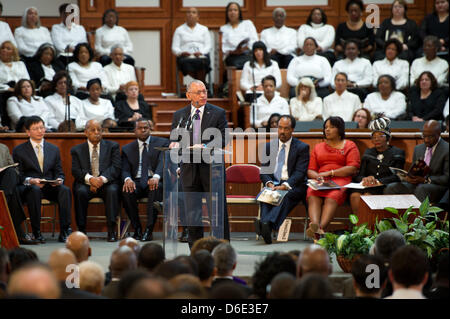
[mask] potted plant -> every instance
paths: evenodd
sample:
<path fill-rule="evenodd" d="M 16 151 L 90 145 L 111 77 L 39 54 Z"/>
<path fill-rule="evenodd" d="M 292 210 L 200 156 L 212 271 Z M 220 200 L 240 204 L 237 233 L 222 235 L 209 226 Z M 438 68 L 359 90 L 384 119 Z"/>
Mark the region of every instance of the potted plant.
<path fill-rule="evenodd" d="M 317 243 L 326 249 L 330 256 L 334 253 L 336 256 L 336 260 L 344 272 L 348 273 L 351 271 L 351 267 L 354 261 L 361 255 L 370 253 L 369 251 L 373 244 L 373 235 L 371 230 L 367 228 L 367 223 L 357 226 L 358 220 L 356 215 L 351 214 L 349 217 L 350 221 L 354 226 L 351 232 L 346 231 L 345 233 L 339 236 L 331 233 L 325 233 L 323 238 L 319 239 Z"/>

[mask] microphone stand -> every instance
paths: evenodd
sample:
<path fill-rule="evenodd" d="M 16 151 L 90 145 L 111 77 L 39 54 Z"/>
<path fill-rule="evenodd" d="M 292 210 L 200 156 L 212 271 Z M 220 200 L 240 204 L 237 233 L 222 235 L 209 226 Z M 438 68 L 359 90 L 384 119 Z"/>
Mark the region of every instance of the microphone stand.
<path fill-rule="evenodd" d="M 71 128 L 72 127 L 70 115 L 70 102 L 69 83 L 68 78 L 69 74 L 68 67 L 69 60 L 68 53 L 69 52 L 65 52 L 66 66 L 65 70 L 67 75 L 66 82 L 66 101 L 65 116 L 66 128 L 67 132 L 71 132 L 72 131 Z M 67 51 L 67 47 L 66 50 Z"/>
<path fill-rule="evenodd" d="M 252 68 L 252 79 L 253 83 L 252 92 L 252 118 L 253 128 L 256 129 L 255 117 L 256 107 L 256 88 L 254 70 L 254 65 Z"/>

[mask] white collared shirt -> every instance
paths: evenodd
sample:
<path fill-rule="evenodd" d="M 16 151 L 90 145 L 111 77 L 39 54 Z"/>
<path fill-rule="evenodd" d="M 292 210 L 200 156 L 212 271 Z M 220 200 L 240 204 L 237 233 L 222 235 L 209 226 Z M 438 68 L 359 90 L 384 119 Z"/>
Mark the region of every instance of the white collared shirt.
<path fill-rule="evenodd" d="M 402 90 L 408 86 L 409 82 L 409 65 L 408 61 L 397 58 L 390 62 L 387 58 L 382 59 L 384 60 L 375 61 L 372 66 L 373 74 L 373 86 L 377 88 L 378 78 L 382 75 L 387 74 L 393 76 L 396 81 L 396 90 Z"/>
<path fill-rule="evenodd" d="M 25 65 L 22 61 L 13 61 L 11 67 L 8 66 L 0 60 L 0 90 L 6 90 L 10 87 L 6 83 L 13 81 L 17 83 L 21 79 L 30 79 L 29 74 Z"/>
<path fill-rule="evenodd" d="M 111 28 L 107 25 L 103 25 L 103 26 L 97 29 L 95 33 L 95 50 L 101 55 L 110 55 L 111 47 L 116 44 L 120 44 L 123 48 L 124 54 L 131 55 L 133 52 L 133 44 L 130 38 L 127 30 L 121 26 L 115 25 Z"/>
<path fill-rule="evenodd" d="M 315 120 L 318 116 L 322 116 L 323 110 L 323 103 L 321 97 L 316 97 L 312 100 L 308 100 L 305 104 L 302 100 L 300 100 L 296 97 L 291 98 L 289 107 L 290 109 L 290 114 L 295 117 L 296 120 L 301 121 L 311 121 Z"/>
<path fill-rule="evenodd" d="M 345 121 L 352 121 L 352 118 L 355 111 L 361 108 L 361 102 L 358 95 L 352 93 L 345 90 L 340 96 L 335 92 L 325 97 L 323 101 L 323 111 L 322 116 L 324 121 L 331 116 L 339 116 Z"/>
<path fill-rule="evenodd" d="M 193 28 L 189 27 L 187 23 L 185 23 L 176 28 L 173 36 L 172 47 L 172 53 L 178 57 L 182 52 L 187 52 L 192 54 L 196 52 L 200 52 L 204 55 L 208 54 L 211 50 L 211 37 L 209 31 L 207 27 L 198 23 Z"/>
<path fill-rule="evenodd" d="M 35 28 L 28 28 L 21 26 L 16 28 L 14 34 L 17 43 L 17 47 L 20 54 L 25 56 L 30 57 L 34 56 L 40 46 L 44 43 L 48 43 L 53 44 L 53 42 L 49 30 L 43 26 Z"/>
<path fill-rule="evenodd" d="M 265 96 L 266 95 L 262 95 L 257 99 L 255 109 L 255 121 L 256 127 L 261 127 L 263 122 L 268 120 L 271 114 L 275 113 L 284 114 L 289 114 L 289 106 L 286 100 L 280 96 L 278 92 L 276 92 L 270 103 Z M 253 107 L 250 110 L 250 120 L 253 121 Z"/>
<path fill-rule="evenodd" d="M 413 289 L 401 288 L 403 289 L 396 289 L 391 296 L 386 297 L 385 299 L 426 299 L 420 291 Z"/>
<path fill-rule="evenodd" d="M 65 119 L 66 105 L 66 98 L 55 92 L 54 94 L 47 96 L 44 100 L 48 106 L 49 110 L 54 115 L 55 119 L 58 123 L 62 123 Z M 69 99 L 70 99 L 70 119 L 76 119 L 80 108 L 82 107 L 82 101 L 75 96 L 70 95 Z"/>
<path fill-rule="evenodd" d="M 393 91 L 387 100 L 384 100 L 379 92 L 375 92 L 368 94 L 364 102 L 364 107 L 368 109 L 372 114 L 378 113 L 382 113 L 391 119 L 394 119 L 400 115 L 406 112 L 406 99 L 404 94 L 397 91 Z"/>
<path fill-rule="evenodd" d="M 1 44 L 6 41 L 11 41 L 17 48 L 17 44 L 13 35 L 10 27 L 8 23 L 1 21 L 0 22 L 0 44 Z"/>
<path fill-rule="evenodd" d="M 69 63 L 68 68 L 69 74 L 72 80 L 73 88 L 77 89 L 81 87 L 87 87 L 87 82 L 92 79 L 96 78 L 100 78 L 101 82 L 103 83 L 107 82 L 105 80 L 104 70 L 102 66 L 99 62 L 91 61 L 87 67 L 82 67 L 79 63 L 75 62 Z"/>
<path fill-rule="evenodd" d="M 57 128 L 59 124 L 56 120 L 54 116 L 50 111 L 48 107 L 43 98 L 39 96 L 35 96 L 31 98 L 30 102 L 24 99 L 19 100 L 14 95 L 7 100 L 7 113 L 11 120 L 12 127 L 14 127 L 22 116 L 28 116 L 35 115 L 40 116 L 43 120 L 45 124 L 46 129 Z"/>
<path fill-rule="evenodd" d="M 87 42 L 87 35 L 85 30 L 83 26 L 73 23 L 72 22 L 70 30 L 62 21 L 60 24 L 55 24 L 52 26 L 51 35 L 54 44 L 58 55 L 66 50 L 67 46 L 74 49 L 76 45 L 80 43 Z"/>
<path fill-rule="evenodd" d="M 243 20 L 238 24 L 236 28 L 233 28 L 230 23 L 220 26 L 220 32 L 222 32 L 222 50 L 224 59 L 228 56 L 229 52 L 235 50 L 241 41 L 245 39 L 249 39 L 247 46 L 251 50 L 254 42 L 258 41 L 258 35 L 255 26 L 251 20 Z"/>
<path fill-rule="evenodd" d="M 136 78 L 135 70 L 133 66 L 125 63 L 120 63 L 122 65 L 118 66 L 113 62 L 110 63 L 103 68 L 105 81 L 102 85 L 104 89 L 108 92 L 112 94 L 116 94 L 119 89 L 121 85 L 125 84 L 131 81 L 137 81 Z"/>
<path fill-rule="evenodd" d="M 240 88 L 248 93 L 252 93 L 251 87 L 261 85 L 261 81 L 265 76 L 270 75 L 274 76 L 276 80 L 276 88 L 279 89 L 282 84 L 281 72 L 277 62 L 271 59 L 271 65 L 267 67 L 266 65 L 260 66 L 259 63 L 255 62 L 255 67 L 251 68 L 250 61 L 245 62 L 242 72 L 240 80 Z M 263 93 L 263 91 L 257 91 L 257 93 Z"/>
<path fill-rule="evenodd" d="M 420 75 L 424 71 L 430 71 L 435 77 L 437 81 L 439 86 L 441 86 L 445 83 L 448 83 L 448 79 L 449 65 L 447 61 L 438 57 L 437 57 L 431 61 L 427 61 L 426 57 L 421 57 L 423 58 L 418 58 L 413 61 L 411 65 L 410 74 L 410 85 L 413 86 L 414 82 Z"/>
<path fill-rule="evenodd" d="M 328 24 L 324 25 L 325 24 L 317 24 L 311 23 L 311 25 L 305 24 L 301 25 L 298 30 L 297 37 L 297 43 L 299 48 L 303 49 L 304 42 L 306 38 L 311 37 L 315 39 L 320 47 L 323 49 L 323 52 L 328 51 L 332 46 L 335 39 L 335 31 L 334 27 Z"/>
<path fill-rule="evenodd" d="M 307 76 L 311 76 L 323 80 L 319 81 L 319 87 L 327 87 L 330 83 L 332 72 L 331 66 L 327 59 L 321 56 L 315 54 L 311 56 L 304 55 L 296 57 L 292 59 L 288 67 L 287 72 L 287 80 L 290 86 L 296 87 L 299 82 L 300 78 Z"/>
<path fill-rule="evenodd" d="M 89 158 L 91 165 L 91 170 L 92 168 L 92 157 L 93 149 L 94 145 L 88 140 L 87 140 L 89 151 Z M 85 176 L 85 183 L 88 185 L 90 185 L 89 179 L 94 176 L 88 173 Z M 97 150 L 99 158 L 99 171 L 100 169 L 100 148 L 101 140 L 97 145 Z M 107 178 L 103 176 L 98 176 L 101 177 L 104 183 L 104 184 L 108 183 L 108 179 Z"/>
<path fill-rule="evenodd" d="M 297 47 L 296 41 L 292 41 L 296 36 L 297 33 L 295 29 L 287 27 L 284 24 L 281 28 L 277 28 L 274 26 L 263 30 L 260 35 L 261 41 L 265 43 L 268 52 L 270 53 L 273 48 L 279 53 L 283 55 L 289 55 L 294 54 Z"/>
<path fill-rule="evenodd" d="M 44 79 L 50 82 L 52 81 L 55 74 L 56 73 L 51 64 L 47 65 L 41 64 L 41 66 L 44 72 Z"/>
<path fill-rule="evenodd" d="M 348 80 L 356 83 L 358 87 L 363 87 L 363 88 L 371 86 L 373 79 L 372 65 L 368 59 L 356 57 L 353 61 L 348 58 L 343 59 L 338 61 L 333 65 L 332 72 L 332 79 L 334 79 L 337 73 L 342 72 L 346 73 L 348 77 Z M 332 81 L 331 85 L 334 90 L 335 88 L 334 81 Z"/>
<path fill-rule="evenodd" d="M 86 122 L 93 119 L 97 120 L 101 123 L 107 119 L 111 119 L 115 120 L 114 112 L 114 108 L 110 100 L 108 99 L 99 98 L 99 104 L 92 104 L 89 98 L 82 100 L 81 106 L 78 110 L 78 114 L 76 118 L 76 129 L 84 129 Z"/>

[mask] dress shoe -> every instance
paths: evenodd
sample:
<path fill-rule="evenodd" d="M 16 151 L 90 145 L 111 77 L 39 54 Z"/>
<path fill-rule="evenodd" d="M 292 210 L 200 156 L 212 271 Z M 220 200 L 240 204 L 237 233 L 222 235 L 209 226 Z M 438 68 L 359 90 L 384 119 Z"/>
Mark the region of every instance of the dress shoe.
<path fill-rule="evenodd" d="M 151 230 L 147 228 L 142 236 L 141 242 L 142 241 L 152 241 L 153 239 L 153 234 Z"/>
<path fill-rule="evenodd" d="M 306 231 L 306 235 L 310 238 L 315 239 L 317 239 L 316 233 L 319 231 L 319 225 L 314 223 L 311 223 L 309 227 Z"/>
<path fill-rule="evenodd" d="M 68 237 L 72 232 L 72 230 L 70 226 L 68 226 L 67 228 L 66 226 L 65 233 L 66 237 Z"/>
<path fill-rule="evenodd" d="M 260 236 L 261 236 L 261 223 L 260 219 L 255 219 L 254 223 L 255 229 L 256 234 Z"/>
<path fill-rule="evenodd" d="M 42 235 L 40 231 L 36 231 L 38 232 L 33 232 L 34 237 L 36 242 L 41 243 L 45 243 L 46 241 L 44 237 Z"/>
<path fill-rule="evenodd" d="M 21 245 L 36 245 L 39 243 L 35 241 L 35 240 L 31 238 L 29 234 L 25 234 L 23 237 L 19 238 L 18 238 L 20 246 Z"/>
<path fill-rule="evenodd" d="M 132 237 L 137 240 L 141 240 L 142 236 L 142 232 L 141 228 L 136 228 L 134 233 Z"/>
<path fill-rule="evenodd" d="M 115 232 L 113 231 L 108 231 L 107 241 L 110 242 L 116 242 L 117 240 L 117 236 Z"/>
<path fill-rule="evenodd" d="M 65 231 L 64 231 L 60 233 L 58 238 L 58 242 L 65 243 L 67 239 L 67 235 Z"/>
<path fill-rule="evenodd" d="M 179 238 L 179 242 L 183 242 L 184 243 L 188 242 L 188 233 L 187 228 L 183 228 L 183 230 Z"/>
<path fill-rule="evenodd" d="M 271 228 L 269 224 L 270 223 L 264 222 L 262 223 L 261 224 L 261 235 L 262 235 L 264 240 L 266 244 L 270 244 L 272 243 L 271 232 Z"/>

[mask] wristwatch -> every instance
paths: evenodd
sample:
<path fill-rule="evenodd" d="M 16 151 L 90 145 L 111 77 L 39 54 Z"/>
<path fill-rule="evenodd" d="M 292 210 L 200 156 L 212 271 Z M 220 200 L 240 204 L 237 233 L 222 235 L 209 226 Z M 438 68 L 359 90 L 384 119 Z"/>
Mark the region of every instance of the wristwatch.
<path fill-rule="evenodd" d="M 430 177 L 426 177 L 425 182 L 427 184 L 431 184 L 431 180 Z"/>

